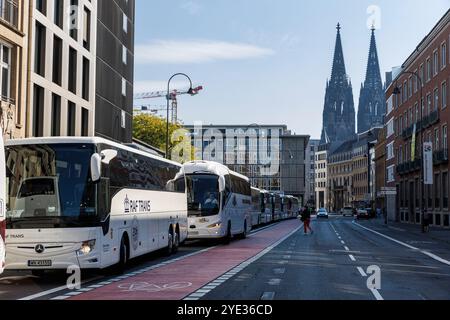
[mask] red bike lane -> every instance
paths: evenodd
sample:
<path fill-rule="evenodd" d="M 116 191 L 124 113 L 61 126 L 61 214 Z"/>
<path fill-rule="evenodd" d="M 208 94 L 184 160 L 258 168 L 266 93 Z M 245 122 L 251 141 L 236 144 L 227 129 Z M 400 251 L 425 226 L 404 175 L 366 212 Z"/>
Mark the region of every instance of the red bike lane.
<path fill-rule="evenodd" d="M 299 220 L 289 220 L 252 235 L 245 240 L 233 241 L 230 245 L 217 247 L 207 251 L 180 260 L 150 271 L 115 282 L 69 298 L 69 300 L 181 300 L 232 269 L 255 256 L 299 227 Z"/>

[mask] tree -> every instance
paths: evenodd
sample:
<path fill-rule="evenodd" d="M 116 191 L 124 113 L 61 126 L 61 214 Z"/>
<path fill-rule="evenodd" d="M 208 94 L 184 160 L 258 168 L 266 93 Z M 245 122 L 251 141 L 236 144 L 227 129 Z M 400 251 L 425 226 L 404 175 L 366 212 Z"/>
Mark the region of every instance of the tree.
<path fill-rule="evenodd" d="M 161 150 L 165 151 L 166 145 L 166 136 L 167 124 L 165 119 L 153 115 L 145 114 L 140 114 L 133 117 L 133 137 Z M 185 135 L 182 130 L 184 128 L 179 124 L 169 124 L 169 137 L 171 137 L 169 145 L 169 154 L 171 154 L 173 150 L 176 154 L 176 159 L 172 159 L 181 162 L 193 159 L 194 151 L 190 145 L 190 141 L 186 140 Z M 183 149 L 189 148 L 191 156 L 186 159 L 183 156 Z"/>

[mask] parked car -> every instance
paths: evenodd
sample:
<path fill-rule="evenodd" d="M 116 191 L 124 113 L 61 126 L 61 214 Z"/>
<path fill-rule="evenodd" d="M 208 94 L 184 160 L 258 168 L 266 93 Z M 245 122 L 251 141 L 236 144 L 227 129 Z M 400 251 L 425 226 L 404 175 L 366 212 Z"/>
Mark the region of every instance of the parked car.
<path fill-rule="evenodd" d="M 317 218 L 324 218 L 328 219 L 329 217 L 329 215 L 326 209 L 324 208 L 322 208 L 317 211 Z"/>
<path fill-rule="evenodd" d="M 344 217 L 349 216 L 353 217 L 354 215 L 354 209 L 351 207 L 346 207 L 341 210 L 341 213 Z"/>
<path fill-rule="evenodd" d="M 370 219 L 370 215 L 368 211 L 369 210 L 364 209 L 361 209 L 357 210 L 357 219 Z"/>

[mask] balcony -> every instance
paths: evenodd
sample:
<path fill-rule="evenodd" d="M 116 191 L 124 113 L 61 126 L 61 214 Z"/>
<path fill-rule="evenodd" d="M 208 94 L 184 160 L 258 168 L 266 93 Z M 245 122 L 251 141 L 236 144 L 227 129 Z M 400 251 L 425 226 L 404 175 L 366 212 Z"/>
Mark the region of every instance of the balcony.
<path fill-rule="evenodd" d="M 448 149 L 441 149 L 443 150 L 435 151 L 433 154 L 433 164 L 435 165 L 448 164 L 449 160 L 448 153 Z"/>
<path fill-rule="evenodd" d="M 421 159 L 417 159 L 414 161 L 406 162 L 401 164 L 397 166 L 397 173 L 402 176 L 407 174 L 415 172 L 421 169 Z"/>
<path fill-rule="evenodd" d="M 9 25 L 15 28 L 16 30 L 18 27 L 18 5 L 16 1 L 10 0 L 0 0 L 0 22 L 4 22 Z"/>

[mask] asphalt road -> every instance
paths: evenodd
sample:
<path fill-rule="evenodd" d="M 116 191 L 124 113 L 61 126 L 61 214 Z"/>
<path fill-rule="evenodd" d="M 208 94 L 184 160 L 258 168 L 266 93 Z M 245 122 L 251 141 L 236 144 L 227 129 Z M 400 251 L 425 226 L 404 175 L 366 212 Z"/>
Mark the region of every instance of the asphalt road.
<path fill-rule="evenodd" d="M 384 236 L 390 236 L 392 240 L 362 228 L 358 224 L 375 231 L 378 229 L 369 221 L 355 222 L 352 218 L 330 217 L 329 220 L 313 221 L 314 234 L 306 236 L 301 232 L 297 232 L 269 253 L 236 275 L 230 280 L 208 293 L 203 299 L 248 300 L 280 300 L 430 300 L 450 300 L 450 266 L 427 255 L 418 249 L 440 254 L 435 258 L 449 257 L 450 247 L 445 244 L 422 241 L 399 230 L 391 230 Z M 369 290 L 367 283 L 369 266 L 379 266 L 381 277 L 381 290 Z M 399 244 L 393 236 L 407 242 Z M 404 246 L 413 243 L 415 249 Z"/>
<path fill-rule="evenodd" d="M 298 222 L 287 221 L 261 230 L 246 240 L 237 240 L 230 246 L 219 246 L 210 252 L 202 253 L 204 249 L 210 247 L 210 243 L 194 242 L 182 247 L 177 255 L 165 258 L 161 253 L 155 253 L 132 262 L 127 273 L 168 262 L 167 268 L 179 268 L 180 274 L 189 274 L 189 270 L 182 270 L 187 263 L 183 263 L 183 257 L 197 253 L 199 258 L 203 255 L 212 254 L 218 256 L 222 250 L 225 259 L 235 258 L 236 266 L 218 278 L 207 279 L 204 286 L 186 296 L 188 300 L 372 300 L 450 300 L 450 244 L 437 241 L 426 241 L 419 235 L 414 235 L 397 228 L 384 228 L 379 224 L 368 221 L 355 221 L 351 218 L 333 216 L 326 220 L 313 220 L 314 234 L 305 236 L 302 230 L 292 232 L 292 225 Z M 7 272 L 0 277 L 0 300 L 29 299 L 51 299 L 68 292 L 65 286 L 67 275 L 50 273 L 40 277 L 34 277 L 28 273 L 17 273 Z M 105 282 L 117 276 L 106 272 L 87 272 L 83 277 L 84 287 Z M 267 235 L 273 238 L 274 243 L 248 260 L 236 258 L 244 250 L 249 250 L 261 243 Z M 372 271 L 377 269 L 380 271 L 379 287 L 369 287 L 367 283 Z M 184 260 L 195 262 L 195 256 Z M 150 276 L 153 271 L 143 273 Z"/>

